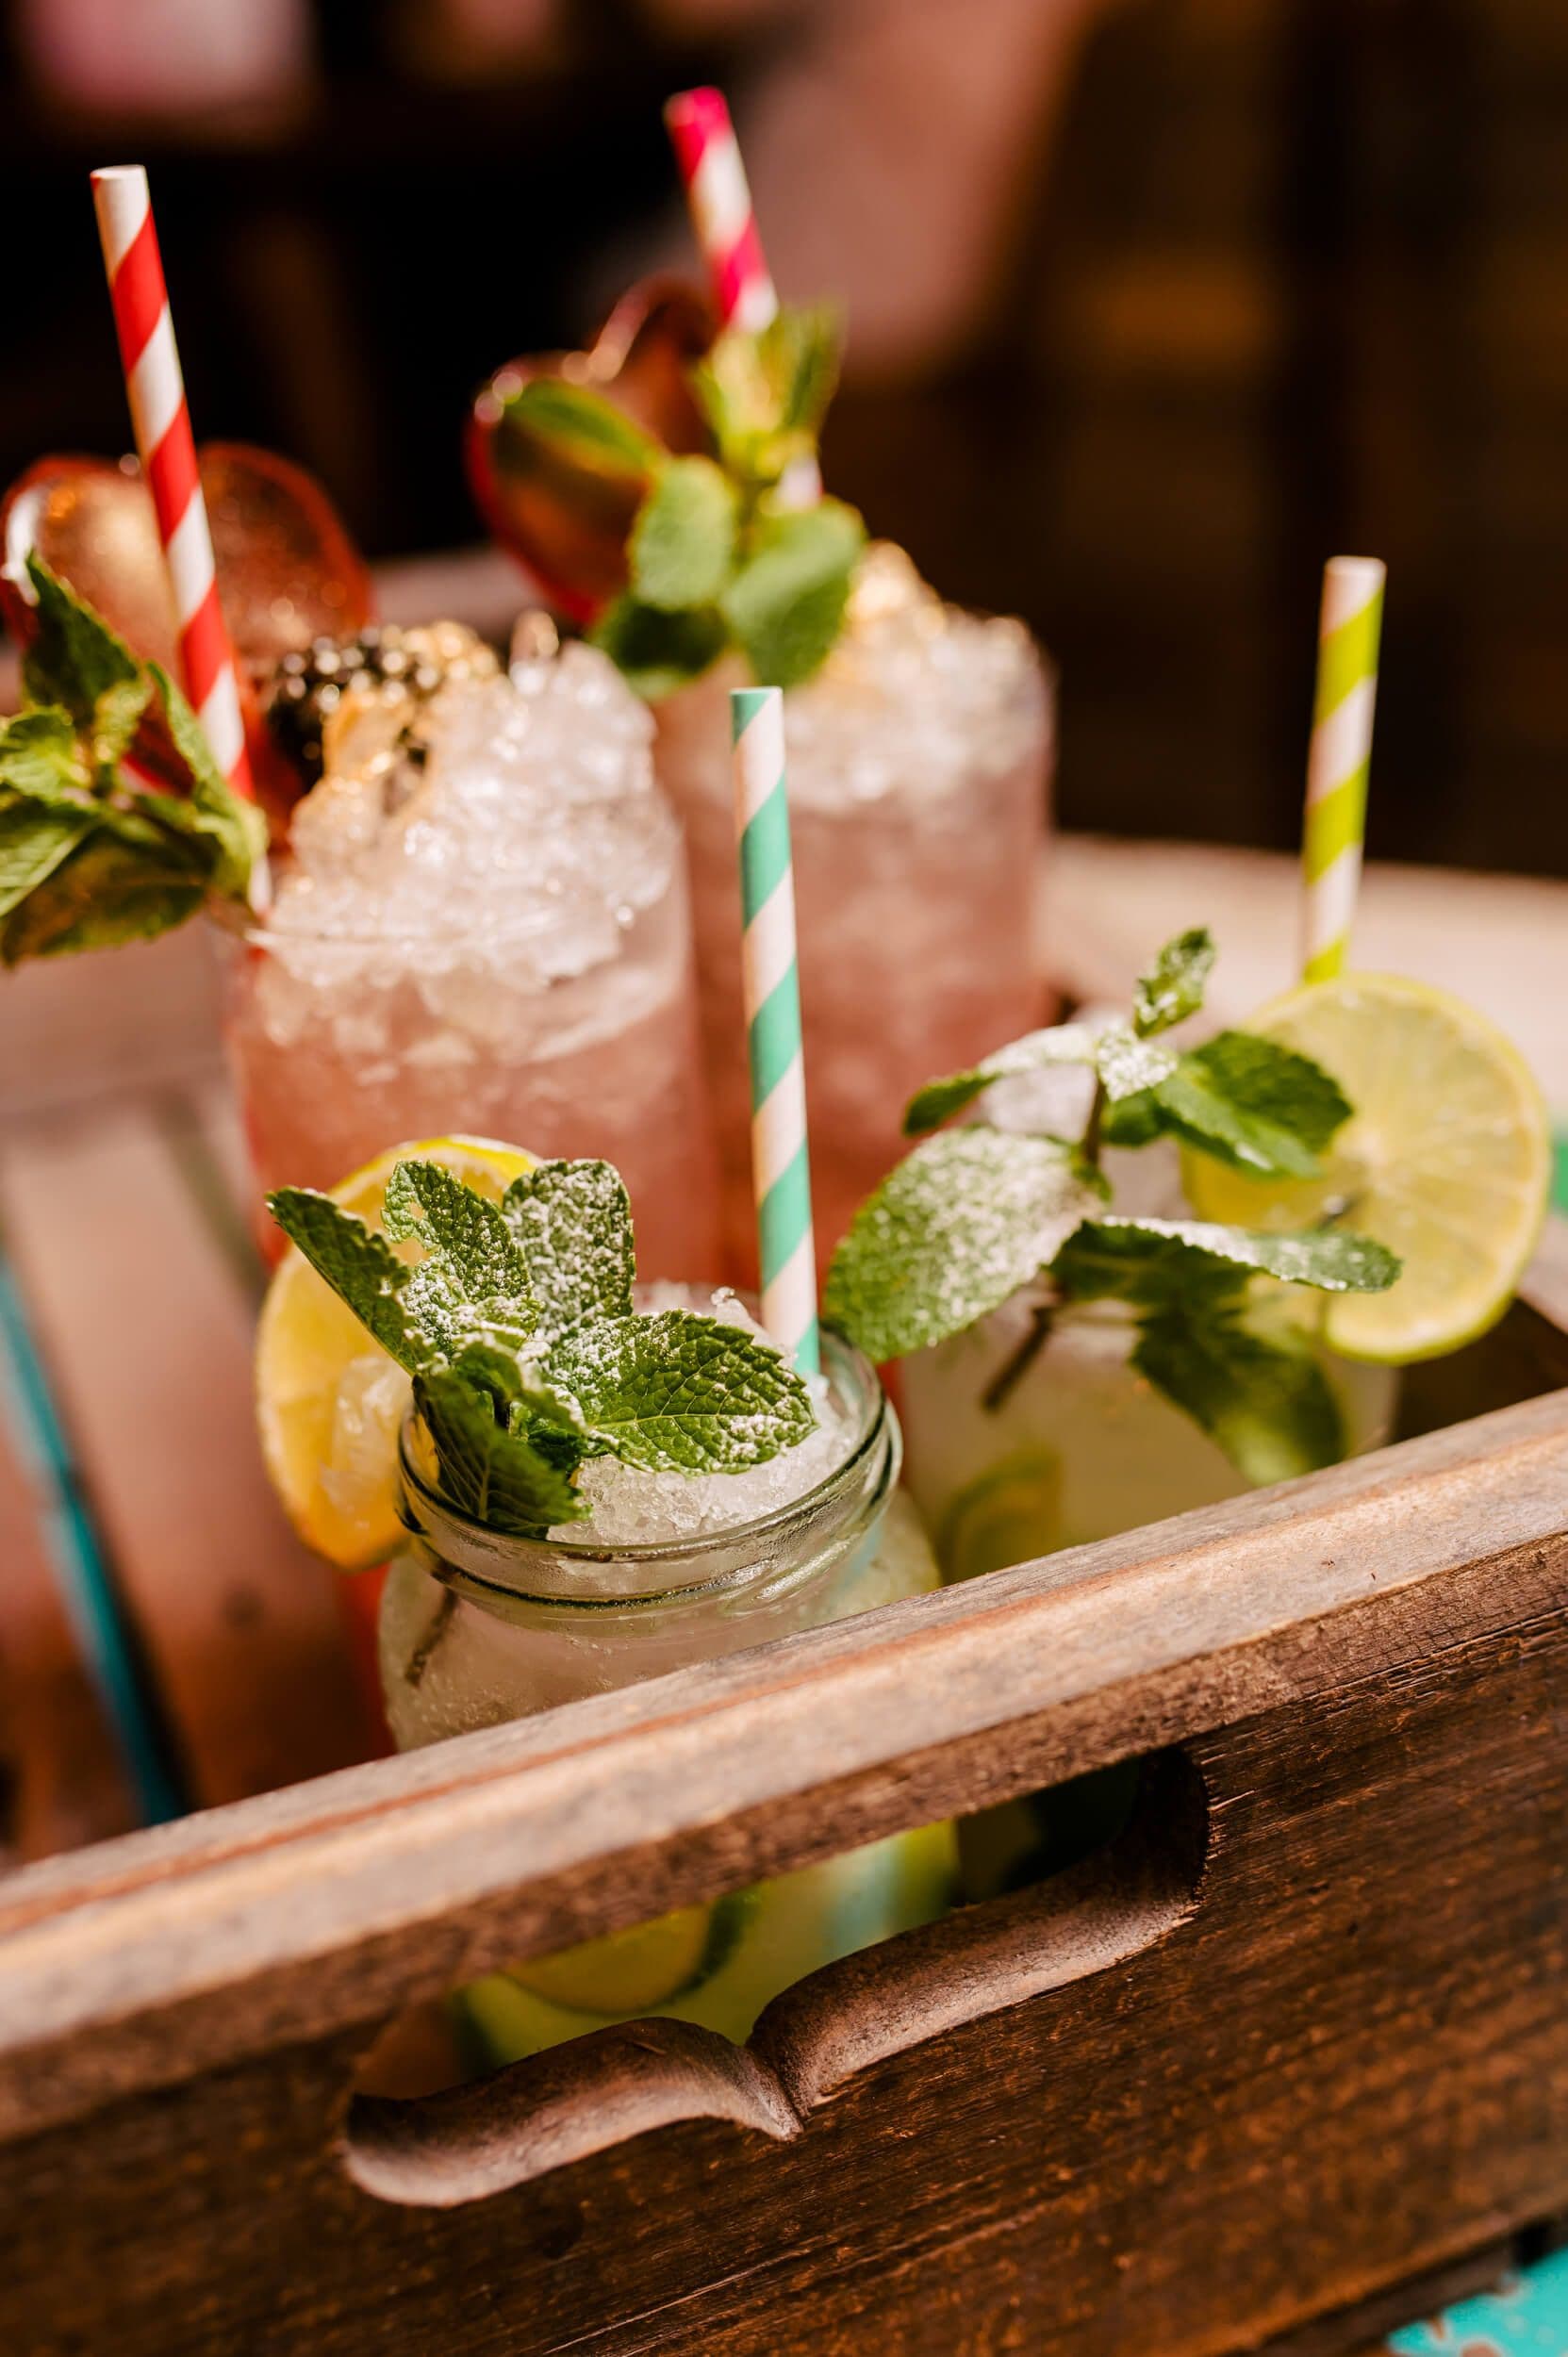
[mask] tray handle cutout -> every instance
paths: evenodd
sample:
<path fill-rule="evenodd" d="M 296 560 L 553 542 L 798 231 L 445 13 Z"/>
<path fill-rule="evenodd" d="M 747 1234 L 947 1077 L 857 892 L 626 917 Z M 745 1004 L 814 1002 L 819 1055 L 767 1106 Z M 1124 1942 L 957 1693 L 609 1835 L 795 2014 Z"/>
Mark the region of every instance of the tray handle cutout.
<path fill-rule="evenodd" d="M 925 2041 L 1123 1964 L 1164 1939 L 1196 1910 L 1207 1845 L 1208 1816 L 1200 1773 L 1184 1752 L 1173 1749 L 1145 1760 L 1132 1819 L 1109 1846 L 1032 1887 L 964 1908 L 812 1973 L 769 2003 L 744 2048 L 697 2024 L 651 2019 L 599 2030 L 458 2087 L 404 2100 L 356 2093 L 350 2103 L 342 2146 L 343 2167 L 362 2191 L 385 2203 L 451 2209 L 521 2186 L 642 2134 L 684 2121 L 717 2120 L 780 2142 L 800 2134 L 814 2108 L 856 2075 Z"/>

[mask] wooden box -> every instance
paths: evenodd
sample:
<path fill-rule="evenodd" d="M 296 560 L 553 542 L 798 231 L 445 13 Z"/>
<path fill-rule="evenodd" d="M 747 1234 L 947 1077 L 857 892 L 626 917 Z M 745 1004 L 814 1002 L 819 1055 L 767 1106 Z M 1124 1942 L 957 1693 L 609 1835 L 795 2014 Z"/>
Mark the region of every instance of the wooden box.
<path fill-rule="evenodd" d="M 1488 1412 L 1318 1477 L 421 1754 L 357 1768 L 22 1870 L 0 1891 L 0 2347 L 19 2357 L 144 2350 L 166 2357 L 665 2351 L 772 2357 L 815 2351 L 1180 2357 L 1256 2348 L 1336 2314 L 1312 2349 L 1360 2347 L 1370 2301 L 1468 2257 L 1568 2200 L 1568 1391 Z M 684 2024 L 615 2029 L 454 2092 L 401 2102 L 354 2094 L 356 2064 L 392 2019 L 469 1975 L 914 1825 L 1132 1756 L 1146 1763 L 1133 1821 L 1109 1849 L 1025 1893 L 971 1908 L 816 1975 L 774 2003 L 745 2052 Z M 1559 1251 L 1478 1370 L 1516 1390 L 1567 1374 L 1568 1265 Z"/>
<path fill-rule="evenodd" d="M 244 1279 L 232 1207 L 236 1142 L 206 1071 L 175 1070 L 147 1097 L 39 1109 L 0 1135 L 0 1227 L 68 1431 L 55 1506 L 91 1522 L 156 1722 L 141 1737 L 203 1813 L 25 1864 L 0 1882 L 0 2349 L 9 2357 L 1187 2357 L 1360 2350 L 1568 2207 L 1568 1249 L 1554 1231 L 1517 1310 L 1486 1343 L 1408 1381 L 1413 1439 L 1320 1476 L 418 1755 L 345 1768 L 349 1704 L 327 1583 L 283 1535 L 249 1455 Z M 823 1970 L 774 2003 L 746 2050 L 669 2022 L 616 2029 L 457 2090 L 401 2102 L 355 2092 L 360 2065 L 391 2023 L 471 1975 L 895 1832 L 1131 1759 L 1142 1770 L 1126 1830 L 1069 1871 Z M 80 1659 L 39 1577 L 32 1479 L 0 1428 L 0 1741 L 15 1846 L 35 1854 L 126 1822 L 130 1811 Z M 181 1318 L 157 1319 L 176 1228 Z M 198 1239 L 175 1182 L 211 1213 Z"/>

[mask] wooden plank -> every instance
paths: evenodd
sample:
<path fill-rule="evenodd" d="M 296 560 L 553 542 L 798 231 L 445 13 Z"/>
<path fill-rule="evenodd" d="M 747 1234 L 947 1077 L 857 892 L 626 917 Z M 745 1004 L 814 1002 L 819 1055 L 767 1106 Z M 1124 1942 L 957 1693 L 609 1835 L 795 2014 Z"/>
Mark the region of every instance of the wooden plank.
<path fill-rule="evenodd" d="M 65 1607 L 46 1531 L 47 1502 L 6 1427 L 7 1386 L 0 1375 L 0 1859 L 8 1866 L 124 1834 L 139 1821 L 125 1764 Z"/>
<path fill-rule="evenodd" d="M 455 2357 L 539 2357 L 565 2349 L 727 2356 L 1105 2357 L 1142 2347 L 1188 2357 L 1255 2346 L 1462 2255 L 1568 2199 L 1568 1754 L 1555 1738 L 1568 1674 L 1568 1395 L 1556 1395 L 1263 1495 L 477 1736 L 25 1871 L 0 1894 L 0 2211 L 14 2222 L 17 2256 L 0 2274 L 0 2343 L 19 2349 L 357 2357 L 399 2338 Z M 611 2032 L 461 2092 L 392 2107 L 345 2103 L 354 2060 L 389 2015 L 465 1973 L 1128 1752 L 1169 1745 L 1124 1840 L 1040 1889 L 965 1912 L 815 1976 L 777 2003 L 744 2052 L 674 2023 Z"/>
<path fill-rule="evenodd" d="M 0 980 L 0 1118 L 7 1127 L 37 1112 L 92 1100 L 105 1094 L 139 1093 L 216 1078 L 223 1069 L 218 1023 L 218 977 L 214 952 L 204 925 L 195 924 L 153 942 L 81 957 L 58 958 L 21 965 Z"/>
<path fill-rule="evenodd" d="M 1298 872 L 1295 861 L 1282 855 L 1067 835 L 1057 838 L 1048 854 L 1042 923 L 1048 959 L 1059 976 L 1081 996 L 1123 998 L 1133 976 L 1164 939 L 1194 923 L 1210 922 L 1220 947 L 1208 1001 L 1220 1021 L 1239 1021 L 1296 980 Z M 1568 1031 L 1558 1012 L 1568 994 L 1568 884 L 1371 863 L 1362 881 L 1356 937 L 1356 962 L 1365 968 L 1408 974 L 1446 987 L 1491 1015 L 1527 1054 L 1554 1108 L 1568 1110 Z"/>
<path fill-rule="evenodd" d="M 151 1670 L 195 1802 L 203 1805 L 259 1791 L 364 1755 L 359 1717 L 340 1640 L 332 1575 L 289 1532 L 260 1466 L 251 1397 L 251 1305 L 209 1234 L 149 1113 L 127 1104 L 100 1116 L 30 1127 L 0 1147 L 0 1210 L 20 1285 L 145 1659 Z"/>

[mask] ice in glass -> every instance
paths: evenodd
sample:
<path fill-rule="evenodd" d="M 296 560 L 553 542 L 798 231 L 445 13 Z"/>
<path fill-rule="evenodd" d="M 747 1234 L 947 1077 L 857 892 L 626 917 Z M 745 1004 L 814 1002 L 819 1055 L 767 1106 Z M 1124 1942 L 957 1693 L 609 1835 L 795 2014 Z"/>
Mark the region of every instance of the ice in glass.
<path fill-rule="evenodd" d="M 965 1064 L 1036 1019 L 1042 995 L 1033 925 L 1052 748 L 1052 697 L 1040 655 L 1021 622 L 974 616 L 942 603 L 901 552 L 883 542 L 866 552 L 855 580 L 843 635 L 816 676 L 786 693 L 785 723 L 817 1233 L 824 1247 L 844 1229 L 855 1206 L 898 1157 L 902 1105 L 930 1070 Z M 727 692 L 745 676 L 734 659 L 657 705 L 656 766 L 687 830 L 706 1056 L 715 1095 L 732 1265 L 747 1266 L 752 1252 L 748 1096 Z"/>
<path fill-rule="evenodd" d="M 271 912 L 228 958 L 225 1032 L 259 1184 L 331 1187 L 391 1145 L 459 1131 L 526 1140 L 541 1154 L 604 1154 L 626 1173 L 650 1275 L 711 1276 L 718 1269 L 711 1132 L 698 1042 L 686 882 L 680 826 L 652 777 L 647 712 L 601 653 L 535 634 L 505 675 L 468 634 L 451 625 L 401 641 L 322 651 L 344 677 L 324 732 L 325 774 L 296 807 Z M 425 692 L 407 692 L 407 666 L 424 665 Z"/>

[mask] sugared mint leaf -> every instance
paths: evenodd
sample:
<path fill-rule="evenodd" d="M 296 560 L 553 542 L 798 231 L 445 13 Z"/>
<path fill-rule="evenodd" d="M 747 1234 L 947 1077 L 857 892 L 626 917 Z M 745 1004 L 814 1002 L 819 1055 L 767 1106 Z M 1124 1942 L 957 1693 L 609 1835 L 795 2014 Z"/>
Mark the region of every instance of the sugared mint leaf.
<path fill-rule="evenodd" d="M 387 1233 L 393 1241 L 419 1241 L 429 1254 L 408 1276 L 401 1303 L 407 1320 L 444 1357 L 454 1360 L 468 1343 L 480 1340 L 515 1354 L 533 1332 L 536 1318 L 526 1261 L 497 1207 L 435 1162 L 409 1161 L 398 1162 L 387 1186 L 383 1216 Z"/>
<path fill-rule="evenodd" d="M 1184 1021 L 1202 1006 L 1207 978 L 1217 953 L 1207 927 L 1188 931 L 1163 946 L 1152 966 L 1134 985 L 1133 1028 L 1139 1037 L 1146 1037 Z"/>
<path fill-rule="evenodd" d="M 563 1335 L 543 1360 L 541 1373 L 575 1399 L 589 1434 L 602 1440 L 619 1460 L 644 1470 L 686 1473 L 734 1472 L 765 1461 L 806 1438 L 816 1420 L 804 1382 L 775 1350 L 744 1328 L 686 1311 L 673 1310 L 650 1316 L 602 1321 Z"/>
<path fill-rule="evenodd" d="M 35 601 L 37 634 L 24 659 L 24 683 L 31 703 L 63 707 L 97 766 L 110 766 L 126 752 L 152 692 L 152 682 L 144 667 L 108 625 L 36 555 L 28 555 L 26 568 Z"/>
<path fill-rule="evenodd" d="M 1170 1306 L 1147 1317 L 1132 1356 L 1132 1366 L 1213 1439 L 1249 1483 L 1261 1485 L 1290 1478 L 1338 1461 L 1346 1450 L 1343 1415 L 1322 1365 L 1305 1337 L 1297 1343 L 1263 1339 L 1233 1315 L 1220 1314 L 1200 1303 Z"/>
<path fill-rule="evenodd" d="M 942 1131 L 914 1149 L 861 1207 L 834 1255 L 824 1296 L 824 1315 L 873 1360 L 891 1360 L 940 1342 L 987 1314 L 1055 1257 L 1078 1222 L 1100 1209 L 1099 1197 L 1080 1178 L 1068 1151 L 1047 1140 L 974 1127 Z"/>
<path fill-rule="evenodd" d="M 1334 1229 L 1276 1235 L 1208 1223 L 1104 1217 L 1087 1219 L 1066 1241 L 1052 1263 L 1052 1275 L 1063 1294 L 1072 1300 L 1116 1299 L 1153 1309 L 1197 1294 L 1212 1299 L 1238 1290 L 1252 1275 L 1263 1274 L 1326 1291 L 1384 1291 L 1398 1276 L 1401 1262 L 1385 1246 L 1366 1237 Z"/>
<path fill-rule="evenodd" d="M 629 543 L 630 585 L 633 596 L 645 606 L 668 613 L 715 604 L 722 591 L 733 565 L 737 529 L 737 498 L 733 485 L 714 461 L 698 456 L 672 459 L 660 472 L 637 514 Z"/>
<path fill-rule="evenodd" d="M 574 464 L 616 474 L 654 475 L 665 462 L 666 454 L 658 443 L 620 409 L 598 392 L 553 378 L 540 377 L 524 384 L 506 403 L 509 418 L 542 442 L 553 446 Z"/>
<path fill-rule="evenodd" d="M 1178 1058 L 1171 1050 L 1152 1041 L 1141 1040 L 1127 1024 L 1112 1023 L 1098 1034 L 1095 1055 L 1096 1068 L 1112 1106 L 1156 1086 L 1177 1069 Z"/>
<path fill-rule="evenodd" d="M 722 653 L 728 641 L 727 626 L 718 609 L 702 607 L 675 613 L 663 612 L 644 603 L 628 591 L 612 602 L 589 634 L 591 641 L 617 665 L 635 693 L 655 702 L 703 674 Z"/>
<path fill-rule="evenodd" d="M 415 1376 L 414 1406 L 436 1449 L 440 1493 L 458 1511 L 500 1533 L 534 1537 L 553 1526 L 581 1518 L 586 1509 L 566 1472 L 508 1420 L 498 1421 L 497 1406 L 487 1386 L 462 1363 Z"/>
<path fill-rule="evenodd" d="M 634 1306 L 635 1253 L 631 1211 L 624 1184 L 615 1167 L 602 1161 L 550 1161 L 513 1180 L 501 1206 L 502 1216 L 525 1262 L 542 1333 L 552 1337 L 589 1320 L 631 1316 Z"/>
<path fill-rule="evenodd" d="M 905 1135 L 916 1136 L 934 1129 L 954 1113 L 963 1110 L 997 1080 L 1048 1064 L 1093 1063 L 1098 1033 L 1095 1027 L 1075 1023 L 1036 1030 L 1009 1044 L 972 1068 L 927 1082 L 909 1102 L 902 1119 Z"/>
<path fill-rule="evenodd" d="M 1272 1041 L 1242 1030 L 1228 1030 L 1183 1057 L 1179 1077 L 1184 1087 L 1196 1081 L 1210 1105 L 1223 1104 L 1232 1128 L 1218 1142 L 1232 1144 L 1233 1156 L 1244 1167 L 1296 1175 L 1283 1156 L 1307 1157 L 1309 1167 L 1298 1175 L 1310 1175 L 1353 1108 L 1336 1082 L 1312 1059 Z M 1213 1150 L 1202 1136 L 1192 1141 Z M 1164 1092 L 1173 1108 L 1178 1099 Z"/>
<path fill-rule="evenodd" d="M 323 1195 L 310 1190 L 289 1188 L 275 1191 L 267 1197 L 268 1209 L 283 1231 L 383 1348 L 410 1373 L 417 1370 L 431 1355 L 420 1338 L 411 1331 L 401 1296 L 412 1272 L 397 1259 L 383 1236 Z"/>
<path fill-rule="evenodd" d="M 810 508 L 764 515 L 753 534 L 750 551 L 730 582 L 720 602 L 722 614 L 756 681 L 788 688 L 813 676 L 831 651 L 842 627 L 855 565 L 865 544 L 865 527 L 857 512 L 838 501 L 825 498 Z"/>

